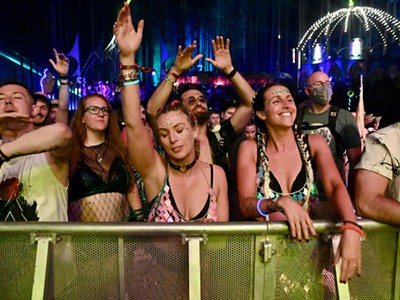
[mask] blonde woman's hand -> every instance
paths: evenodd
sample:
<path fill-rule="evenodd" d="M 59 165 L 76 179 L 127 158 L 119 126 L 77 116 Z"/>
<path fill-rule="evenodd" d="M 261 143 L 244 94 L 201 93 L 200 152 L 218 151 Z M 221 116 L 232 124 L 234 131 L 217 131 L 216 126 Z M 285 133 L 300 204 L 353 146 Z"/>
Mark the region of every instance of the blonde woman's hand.
<path fill-rule="evenodd" d="M 135 54 L 139 48 L 142 40 L 144 25 L 144 21 L 140 19 L 136 31 L 132 23 L 130 8 L 127 2 L 124 2 L 124 6 L 122 7 L 114 24 L 113 31 L 116 38 L 117 44 L 120 51 L 120 58 L 132 58 Z"/>

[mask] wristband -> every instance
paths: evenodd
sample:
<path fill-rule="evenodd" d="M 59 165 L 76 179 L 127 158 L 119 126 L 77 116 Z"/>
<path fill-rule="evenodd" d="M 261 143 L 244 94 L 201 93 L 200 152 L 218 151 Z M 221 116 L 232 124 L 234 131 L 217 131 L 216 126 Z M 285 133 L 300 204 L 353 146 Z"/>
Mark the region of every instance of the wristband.
<path fill-rule="evenodd" d="M 257 210 L 260 215 L 264 217 L 268 217 L 270 215 L 265 213 L 263 211 L 262 213 L 261 206 L 261 202 L 264 200 L 269 200 L 266 198 L 259 198 L 259 199 L 257 203 Z"/>
<path fill-rule="evenodd" d="M 229 74 L 225 74 L 228 79 L 230 79 L 235 76 L 237 72 L 236 68 L 235 67 Z"/>
<path fill-rule="evenodd" d="M 349 220 L 345 220 L 344 219 L 343 224 L 352 224 L 356 226 L 362 230 L 363 229 L 362 226 L 355 222 Z"/>
<path fill-rule="evenodd" d="M 340 229 L 342 233 L 346 230 L 352 230 L 360 234 L 360 241 L 364 241 L 366 239 L 364 231 L 357 226 L 351 223 L 345 223 L 347 224 L 343 224 Z"/>
<path fill-rule="evenodd" d="M 0 147 L 0 160 L 3 160 L 1 161 L 6 162 L 10 160 L 10 157 L 9 157 L 3 153 L 3 152 Z"/>
<path fill-rule="evenodd" d="M 122 84 L 125 86 L 130 85 L 139 84 L 140 80 L 139 82 L 139 79 L 135 79 L 137 80 L 126 81 Z"/>
<path fill-rule="evenodd" d="M 59 75 L 59 78 L 62 79 L 67 80 L 68 79 L 68 75 Z"/>
<path fill-rule="evenodd" d="M 172 76 L 177 80 L 179 77 L 179 75 L 172 71 L 171 71 L 167 74 Z"/>
<path fill-rule="evenodd" d="M 133 70 L 137 69 L 137 64 L 131 65 L 124 65 L 120 64 L 120 70 Z"/>

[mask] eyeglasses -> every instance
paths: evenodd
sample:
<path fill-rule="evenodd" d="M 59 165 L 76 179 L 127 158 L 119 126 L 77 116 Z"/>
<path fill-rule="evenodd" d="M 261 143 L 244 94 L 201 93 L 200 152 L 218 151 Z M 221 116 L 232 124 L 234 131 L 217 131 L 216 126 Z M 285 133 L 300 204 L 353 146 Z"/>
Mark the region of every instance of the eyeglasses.
<path fill-rule="evenodd" d="M 90 106 L 86 108 L 85 107 L 84 112 L 88 111 L 89 113 L 94 115 L 98 115 L 101 110 L 104 115 L 109 114 L 110 110 L 108 107 L 107 107 Z"/>
<path fill-rule="evenodd" d="M 206 103 L 207 101 L 207 99 L 202 95 L 201 95 L 196 98 L 197 97 L 192 96 L 184 100 L 187 104 L 193 106 L 198 100 L 201 103 Z"/>
<path fill-rule="evenodd" d="M 328 80 L 329 81 L 321 82 L 323 81 L 318 81 L 314 82 L 311 86 L 318 87 L 326 86 L 331 87 L 332 85 L 332 83 Z"/>

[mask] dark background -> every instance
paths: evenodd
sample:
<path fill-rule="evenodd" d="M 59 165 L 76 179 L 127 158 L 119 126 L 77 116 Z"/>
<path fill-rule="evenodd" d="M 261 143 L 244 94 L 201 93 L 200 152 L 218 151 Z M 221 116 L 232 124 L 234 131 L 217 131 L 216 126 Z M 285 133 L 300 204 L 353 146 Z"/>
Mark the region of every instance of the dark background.
<path fill-rule="evenodd" d="M 311 25 L 329 12 L 348 7 L 349 2 L 341 0 L 251 0 L 132 0 L 130 5 L 135 25 L 142 17 L 145 21 L 144 39 L 138 59 L 140 64 L 153 68 L 157 72 L 154 78 L 144 78 L 148 84 L 157 84 L 164 74 L 163 69 L 168 68 L 168 64 L 175 56 L 178 45 L 187 45 L 195 39 L 198 43 L 198 52 L 203 53 L 205 57 L 212 57 L 211 39 L 218 35 L 222 35 L 231 39 L 231 49 L 234 65 L 245 74 L 265 73 L 270 74 L 289 73 L 296 81 L 297 73 L 297 65 L 292 62 L 292 49 L 296 47 L 302 36 Z M 123 1 L 101 0 L 42 0 L 10 1 L 0 0 L 0 18 L 1 22 L 0 39 L 0 51 L 17 56 L 20 60 L 26 59 L 29 65 L 36 67 L 40 71 L 49 66 L 48 59 L 53 56 L 53 46 L 60 52 L 68 53 L 72 49 L 77 34 L 79 35 L 81 75 L 88 80 L 116 80 L 117 55 L 115 50 L 105 54 L 104 50 L 112 38 L 112 26 Z M 355 1 L 354 6 L 369 6 L 378 8 L 397 17 L 399 8 L 396 0 Z M 190 71 L 215 73 L 210 64 L 203 60 Z M 9 67 L 4 64 L 0 68 L 0 81 L 10 77 Z M 75 62 L 71 62 L 72 70 L 76 67 Z"/>

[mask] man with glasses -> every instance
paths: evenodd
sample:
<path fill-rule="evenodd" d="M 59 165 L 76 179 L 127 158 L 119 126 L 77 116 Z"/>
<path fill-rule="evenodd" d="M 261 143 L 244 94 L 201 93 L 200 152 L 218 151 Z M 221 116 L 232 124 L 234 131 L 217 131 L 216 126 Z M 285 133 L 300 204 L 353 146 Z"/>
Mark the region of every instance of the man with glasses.
<path fill-rule="evenodd" d="M 360 134 L 354 117 L 349 111 L 332 106 L 330 102 L 332 95 L 332 85 L 327 74 L 320 71 L 313 73 L 307 78 L 305 92 L 308 97 L 308 101 L 302 103 L 298 109 L 298 117 L 297 124 L 303 132 L 311 134 L 318 134 L 324 137 L 330 148 L 339 172 L 345 183 L 346 181 L 344 155 L 347 154 L 349 165 L 348 186 L 351 197 L 353 194 L 354 168 L 361 156 L 361 143 Z M 321 185 L 319 183 L 319 191 L 321 195 L 321 200 L 325 200 Z"/>
<path fill-rule="evenodd" d="M 69 150 L 71 139 L 71 131 L 67 125 L 60 123 L 41 127 L 34 130 L 32 114 L 34 99 L 34 95 L 22 82 L 11 81 L 0 84 L 0 134 L 2 138 L 0 144 L 0 221 L 68 221 L 67 210 L 68 175 L 69 168 Z"/>
<path fill-rule="evenodd" d="M 222 122 L 219 132 L 224 142 L 219 142 L 216 136 L 207 125 L 209 113 L 206 94 L 200 86 L 191 84 L 185 85 L 180 88 L 179 94 L 180 100 L 183 104 L 194 116 L 196 120 L 198 132 L 198 139 L 200 150 L 199 160 L 209 163 L 213 163 L 223 167 L 227 175 L 229 172 L 229 155 L 234 141 L 238 135 L 242 132 L 252 116 L 252 99 L 255 93 L 251 87 L 247 82 L 233 66 L 229 50 L 230 42 L 228 38 L 225 43 L 223 36 L 218 36 L 212 42 L 213 47 L 214 59 L 206 58 L 214 67 L 222 71 L 230 81 L 234 87 L 238 95 L 242 101 L 235 112 L 229 120 Z M 179 46 L 177 55 L 173 66 L 151 97 L 148 103 L 147 111 L 153 124 L 158 110 L 165 105 L 175 87 L 177 80 L 182 73 L 190 69 L 203 55 L 199 54 L 192 58 L 192 55 L 196 47 L 196 40 L 193 44 L 183 49 Z"/>

